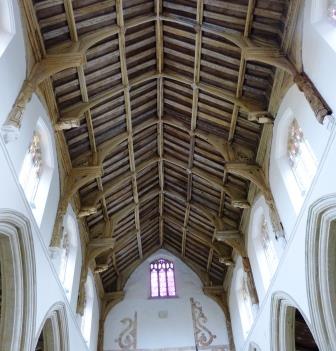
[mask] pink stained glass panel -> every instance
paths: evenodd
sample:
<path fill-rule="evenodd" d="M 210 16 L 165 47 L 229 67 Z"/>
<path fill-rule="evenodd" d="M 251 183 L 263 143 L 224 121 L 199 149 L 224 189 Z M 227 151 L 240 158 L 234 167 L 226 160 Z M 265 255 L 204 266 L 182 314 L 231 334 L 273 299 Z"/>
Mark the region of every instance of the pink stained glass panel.
<path fill-rule="evenodd" d="M 163 269 L 162 268 L 159 272 L 159 280 L 160 296 L 163 297 L 167 296 L 167 286 L 166 275 L 166 271 Z"/>
<path fill-rule="evenodd" d="M 174 272 L 173 270 L 169 268 L 167 271 L 168 290 L 168 295 L 170 296 L 174 296 L 176 295 L 175 286 Z"/>
<path fill-rule="evenodd" d="M 157 297 L 159 296 L 158 283 L 158 277 L 157 272 L 156 270 L 152 270 L 151 273 L 151 296 L 153 297 Z"/>
<path fill-rule="evenodd" d="M 175 280 L 174 275 L 174 266 L 172 262 L 162 259 L 160 259 L 155 261 L 150 264 L 151 288 L 151 297 L 160 297 L 164 298 L 167 297 L 176 296 Z"/>

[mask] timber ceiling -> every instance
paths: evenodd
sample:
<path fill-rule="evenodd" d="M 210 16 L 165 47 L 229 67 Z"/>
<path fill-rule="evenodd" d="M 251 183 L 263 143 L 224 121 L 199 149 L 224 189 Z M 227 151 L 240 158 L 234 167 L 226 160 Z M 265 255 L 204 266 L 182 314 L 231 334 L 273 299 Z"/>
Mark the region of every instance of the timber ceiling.
<path fill-rule="evenodd" d="M 269 65 L 244 61 L 240 48 L 225 38 L 225 34 L 240 34 L 264 45 L 280 47 L 285 26 L 289 0 L 105 0 L 46 0 L 33 2 L 47 53 L 58 47 L 103 29 L 111 30 L 111 34 L 88 49 L 84 66 L 63 71 L 52 77 L 55 96 L 61 117 L 78 104 L 99 99 L 83 115 L 79 126 L 64 131 L 73 167 L 89 164 L 99 150 L 114 145 L 103 160 L 103 175 L 79 190 L 82 207 L 95 201 L 98 211 L 85 218 L 91 239 L 113 235 L 117 243 L 114 250 L 97 259 L 99 263 L 108 262 L 109 268 L 100 275 L 106 292 L 114 291 L 119 276 L 161 246 L 171 251 L 199 270 L 207 272 L 213 284 L 223 283 L 227 268 L 219 259 L 232 256 L 232 247 L 222 244 L 219 251 L 214 244 L 215 226 L 209 219 L 209 213 L 224 219 L 225 224 L 232 229 L 239 228 L 243 209 L 233 206 L 231 193 L 238 194 L 239 198 L 246 199 L 250 184 L 247 180 L 225 172 L 223 156 L 206 140 L 206 136 L 216 136 L 236 147 L 245 161 L 255 161 L 263 125 L 248 120 L 246 110 L 233 99 L 242 97 L 267 109 L 272 89 L 275 70 Z"/>

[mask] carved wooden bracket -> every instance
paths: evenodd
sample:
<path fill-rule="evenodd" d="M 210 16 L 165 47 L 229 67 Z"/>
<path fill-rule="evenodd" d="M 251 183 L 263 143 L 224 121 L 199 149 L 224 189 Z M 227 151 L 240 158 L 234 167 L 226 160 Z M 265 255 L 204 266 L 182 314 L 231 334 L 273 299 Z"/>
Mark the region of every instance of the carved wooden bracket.
<path fill-rule="evenodd" d="M 267 204 L 268 204 L 270 213 L 270 217 L 272 224 L 276 237 L 284 236 L 283 228 L 278 212 L 276 208 L 274 199 L 272 193 L 266 180 L 264 173 L 262 169 L 259 165 L 255 164 L 240 163 L 237 162 L 225 163 L 225 170 L 229 173 L 242 177 L 251 181 L 260 191 L 264 197 Z"/>
<path fill-rule="evenodd" d="M 4 135 L 5 141 L 8 142 L 17 138 L 21 125 L 23 113 L 27 104 L 30 100 L 33 94 L 37 89 L 40 83 L 41 83 L 46 79 L 54 74 L 66 69 L 73 67 L 77 67 L 84 63 L 84 56 L 80 53 L 64 53 L 62 54 L 52 54 L 48 55 L 34 66 L 28 77 L 24 82 L 18 96 L 8 117 L 2 128 Z"/>
<path fill-rule="evenodd" d="M 106 252 L 107 251 L 112 250 L 115 246 L 115 238 L 101 238 L 95 239 L 90 241 L 90 242 L 87 246 L 86 251 L 85 258 L 83 262 L 81 274 L 78 299 L 77 308 L 77 313 L 83 315 L 85 307 L 85 284 L 89 270 L 90 266 L 98 256 Z"/>
<path fill-rule="evenodd" d="M 64 216 L 66 212 L 69 203 L 74 195 L 80 188 L 94 179 L 102 175 L 102 168 L 98 166 L 89 166 L 85 167 L 81 167 L 73 168 L 70 173 L 65 179 L 64 189 L 63 189 L 61 198 L 59 204 L 54 226 L 53 234 L 51 240 L 50 247 L 59 247 L 61 242 L 61 228 Z"/>
<path fill-rule="evenodd" d="M 322 124 L 326 116 L 332 114 L 332 111 L 330 107 L 323 98 L 313 83 L 304 72 L 300 73 L 284 54 L 280 50 L 276 48 L 259 47 L 254 45 L 242 49 L 242 53 L 247 61 L 255 61 L 268 64 L 285 71 L 290 74 L 297 85 L 300 91 L 302 91 L 315 114 L 317 121 Z M 267 119 L 263 120 L 267 122 Z"/>

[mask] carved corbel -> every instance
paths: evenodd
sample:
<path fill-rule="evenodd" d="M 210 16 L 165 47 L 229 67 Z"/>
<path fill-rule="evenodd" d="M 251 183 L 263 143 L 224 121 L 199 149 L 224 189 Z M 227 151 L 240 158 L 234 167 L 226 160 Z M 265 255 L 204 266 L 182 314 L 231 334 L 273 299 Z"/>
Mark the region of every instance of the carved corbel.
<path fill-rule="evenodd" d="M 276 237 L 284 236 L 283 228 L 281 222 L 278 212 L 275 205 L 274 199 L 268 184 L 266 181 L 264 173 L 262 169 L 259 165 L 254 164 L 238 163 L 233 162 L 231 163 L 225 163 L 225 170 L 229 173 L 236 175 L 249 180 L 258 188 L 264 197 L 266 202 L 269 207 L 270 218 L 272 223 L 273 229 L 275 233 Z"/>
<path fill-rule="evenodd" d="M 251 121 L 256 122 L 260 124 L 274 124 L 274 119 L 272 115 L 267 111 L 259 111 L 257 112 L 250 112 L 248 115 L 248 120 Z"/>
<path fill-rule="evenodd" d="M 279 49 L 275 48 L 260 47 L 253 45 L 242 49 L 242 54 L 246 61 L 251 61 L 262 62 L 283 70 L 290 74 L 297 85 L 300 91 L 302 91 L 315 114 L 317 121 L 322 124 L 326 116 L 332 114 L 332 111 L 330 107 L 323 98 L 307 75 L 303 72 L 299 73 L 295 67 L 283 53 Z"/>
<path fill-rule="evenodd" d="M 228 266 L 234 265 L 234 261 L 233 261 L 232 257 L 227 254 L 227 249 L 226 245 L 220 242 L 215 242 L 213 245 L 215 250 L 217 253 L 219 257 L 219 261 L 220 263 L 225 265 Z"/>
<path fill-rule="evenodd" d="M 305 73 L 301 73 L 303 74 L 298 74 L 294 77 L 294 81 L 297 85 L 299 89 L 305 96 L 315 114 L 316 117 L 319 123 L 323 123 L 325 117 L 332 114 L 332 111 L 330 107 L 323 98 L 314 85 Z"/>
<path fill-rule="evenodd" d="M 33 94 L 41 83 L 49 77 L 68 68 L 77 67 L 84 63 L 84 56 L 80 53 L 64 53 L 62 54 L 56 54 L 48 55 L 39 62 L 35 64 L 27 79 L 24 82 L 8 117 L 2 128 L 4 135 L 5 141 L 8 142 L 17 138 L 21 125 L 23 113 L 27 104 L 30 100 Z"/>
<path fill-rule="evenodd" d="M 245 245 L 244 237 L 240 231 L 236 230 L 229 230 L 225 229 L 219 230 L 217 228 L 215 238 L 218 242 L 223 242 L 232 247 L 240 256 L 244 257 L 247 255 Z"/>
<path fill-rule="evenodd" d="M 90 266 L 97 257 L 107 251 L 112 250 L 115 246 L 115 238 L 98 238 L 100 239 L 95 239 L 90 242 L 87 246 L 86 253 L 82 268 L 81 275 L 79 290 L 78 300 L 77 307 L 77 313 L 83 315 L 85 307 L 85 285 Z"/>

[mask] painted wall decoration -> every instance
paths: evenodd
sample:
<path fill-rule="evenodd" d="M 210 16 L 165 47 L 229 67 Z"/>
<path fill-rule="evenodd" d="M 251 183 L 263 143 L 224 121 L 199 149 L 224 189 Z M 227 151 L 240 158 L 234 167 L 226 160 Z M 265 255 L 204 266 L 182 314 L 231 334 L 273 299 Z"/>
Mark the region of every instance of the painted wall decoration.
<path fill-rule="evenodd" d="M 137 312 L 135 312 L 134 317 L 134 319 L 130 318 L 125 318 L 120 321 L 122 324 L 126 325 L 125 329 L 120 333 L 119 338 L 115 340 L 118 344 L 121 350 L 136 350 L 137 346 Z"/>
<path fill-rule="evenodd" d="M 192 314 L 193 326 L 194 330 L 195 342 L 198 347 L 206 347 L 212 344 L 212 343 L 216 337 L 205 325 L 207 323 L 208 319 L 204 313 L 201 303 L 197 301 L 193 298 L 190 298 Z"/>

